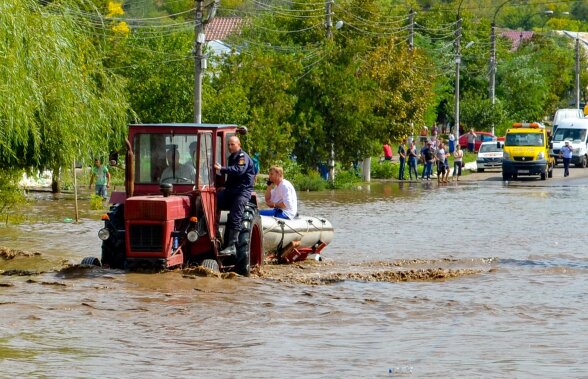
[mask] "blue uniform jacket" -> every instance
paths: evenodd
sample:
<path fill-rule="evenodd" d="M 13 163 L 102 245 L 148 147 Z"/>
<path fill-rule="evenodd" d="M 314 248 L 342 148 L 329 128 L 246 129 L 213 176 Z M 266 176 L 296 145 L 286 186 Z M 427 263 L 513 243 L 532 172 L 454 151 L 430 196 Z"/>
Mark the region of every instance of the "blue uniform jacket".
<path fill-rule="evenodd" d="M 228 165 L 220 170 L 221 174 L 227 174 L 227 180 L 225 184 L 227 190 L 233 193 L 250 194 L 254 189 L 255 169 L 253 160 L 242 150 L 239 151 L 230 155 L 228 159 Z"/>

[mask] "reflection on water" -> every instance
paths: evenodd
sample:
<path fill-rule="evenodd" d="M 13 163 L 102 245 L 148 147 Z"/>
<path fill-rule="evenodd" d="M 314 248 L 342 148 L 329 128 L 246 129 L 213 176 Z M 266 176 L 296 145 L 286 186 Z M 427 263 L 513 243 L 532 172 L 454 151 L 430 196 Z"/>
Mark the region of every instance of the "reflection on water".
<path fill-rule="evenodd" d="M 0 372 L 7 377 L 243 377 L 260 378 L 293 377 L 388 377 L 390 367 L 413 367 L 413 377 L 582 377 L 588 364 L 588 342 L 579 331 L 584 327 L 588 261 L 583 248 L 588 242 L 584 205 L 588 199 L 586 183 L 576 181 L 575 186 L 508 186 L 499 181 L 452 184 L 440 187 L 435 183 L 374 183 L 359 190 L 300 194 L 300 213 L 325 216 L 336 228 L 335 240 L 324 251 L 325 262 L 307 262 L 290 266 L 264 266 L 264 276 L 226 279 L 188 275 L 180 271 L 146 274 L 96 269 L 65 272 L 56 271 L 64 261 L 77 264 L 86 255 L 99 255 L 100 245 L 96 235 L 100 213 L 81 206 L 82 220 L 79 224 L 63 222 L 73 209 L 71 201 L 37 198 L 34 214 L 43 215 L 45 222 L 0 229 L 0 246 L 41 252 L 42 256 L 0 260 L 0 271 L 24 265 L 43 268 L 44 273 L 32 276 L 0 276 Z M 445 280 L 371 282 L 356 274 L 429 268 L 478 270 L 476 274 Z M 345 274 L 344 280 L 329 281 L 328 285 L 306 285 L 286 278 L 327 278 Z"/>

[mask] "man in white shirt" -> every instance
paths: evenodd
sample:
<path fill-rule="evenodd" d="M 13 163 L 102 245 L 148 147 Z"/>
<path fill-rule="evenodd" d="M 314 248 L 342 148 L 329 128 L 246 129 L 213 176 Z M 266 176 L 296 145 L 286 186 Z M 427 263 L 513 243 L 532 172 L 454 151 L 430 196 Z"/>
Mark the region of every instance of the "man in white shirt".
<path fill-rule="evenodd" d="M 283 177 L 283 168 L 278 166 L 272 166 L 269 171 L 269 178 L 265 193 L 265 202 L 271 209 L 259 210 L 261 215 L 277 217 L 287 219 L 292 219 L 296 217 L 297 213 L 297 197 L 296 192 L 292 184 Z"/>

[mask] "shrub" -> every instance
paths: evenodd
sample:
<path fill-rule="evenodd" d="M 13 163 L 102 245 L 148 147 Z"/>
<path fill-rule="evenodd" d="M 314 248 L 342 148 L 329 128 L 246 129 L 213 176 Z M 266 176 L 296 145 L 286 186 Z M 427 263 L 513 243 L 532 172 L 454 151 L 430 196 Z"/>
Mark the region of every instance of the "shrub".
<path fill-rule="evenodd" d="M 352 188 L 363 181 L 361 179 L 357 174 L 352 168 L 351 170 L 342 170 L 336 171 L 335 178 L 334 182 L 329 183 L 329 187 L 335 189 L 347 189 Z"/>
<path fill-rule="evenodd" d="M 296 175 L 292 178 L 292 182 L 295 188 L 299 191 L 319 191 L 323 190 L 327 187 L 327 183 L 320 175 L 317 171 L 310 171 L 305 175 L 300 173 Z"/>
<path fill-rule="evenodd" d="M 389 161 L 379 161 L 378 158 L 372 158 L 371 165 L 371 177 L 378 179 L 388 179 L 393 178 L 398 176 L 399 168 L 399 163 L 393 163 Z"/>
<path fill-rule="evenodd" d="M 104 200 L 101 196 L 94 194 L 92 194 L 90 198 L 90 209 L 95 210 L 100 210 L 105 209 L 105 205 Z"/>

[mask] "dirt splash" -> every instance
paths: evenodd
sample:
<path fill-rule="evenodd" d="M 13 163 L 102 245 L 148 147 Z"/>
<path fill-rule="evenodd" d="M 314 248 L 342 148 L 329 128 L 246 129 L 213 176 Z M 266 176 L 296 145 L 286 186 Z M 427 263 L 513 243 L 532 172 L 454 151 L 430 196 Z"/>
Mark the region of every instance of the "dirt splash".
<path fill-rule="evenodd" d="M 0 258 L 6 260 L 10 260 L 15 258 L 16 257 L 28 257 L 39 256 L 42 254 L 36 251 L 30 252 L 16 249 L 12 249 L 0 246 Z"/>
<path fill-rule="evenodd" d="M 321 261 L 309 260 L 292 264 L 279 264 L 274 260 L 268 259 L 262 267 L 254 267 L 251 271 L 251 277 L 260 279 L 286 283 L 312 285 L 327 285 L 347 281 L 387 282 L 436 281 L 452 280 L 462 277 L 495 272 L 496 268 L 488 266 L 497 262 L 496 258 L 486 258 L 468 259 L 448 257 L 440 259 L 402 259 L 391 261 L 338 262 L 331 260 Z M 99 267 L 61 262 L 61 266 L 52 270 L 59 277 L 70 279 L 80 277 L 98 276 L 103 277 L 113 274 L 113 270 L 107 270 Z M 223 279 L 234 279 L 242 276 L 232 272 L 219 273 L 204 267 L 198 266 L 173 270 L 186 279 L 195 279 L 199 277 L 209 277 Z M 30 252 L 0 247 L 0 257 L 6 260 L 11 260 L 16 257 L 34 257 L 42 255 L 37 252 Z M 5 276 L 33 276 L 48 271 L 39 271 L 24 269 L 7 269 L 0 273 Z M 45 285 L 64 285 L 58 282 L 37 282 L 29 279 L 29 283 L 37 283 Z M 126 272 L 122 270 L 114 270 L 122 274 Z"/>
<path fill-rule="evenodd" d="M 402 262 L 364 262 L 360 266 L 350 267 L 338 267 L 334 264 L 326 264 L 310 262 L 302 262 L 292 265 L 275 265 L 269 264 L 255 270 L 255 276 L 266 279 L 295 284 L 318 285 L 325 285 L 348 281 L 385 282 L 437 281 L 442 281 L 454 279 L 461 277 L 481 274 L 485 270 L 478 268 L 450 268 L 432 267 L 416 269 L 398 270 L 382 269 L 382 267 L 393 266 L 402 266 Z"/>

